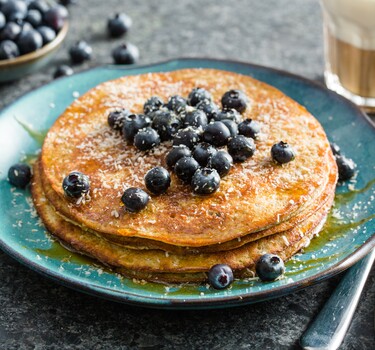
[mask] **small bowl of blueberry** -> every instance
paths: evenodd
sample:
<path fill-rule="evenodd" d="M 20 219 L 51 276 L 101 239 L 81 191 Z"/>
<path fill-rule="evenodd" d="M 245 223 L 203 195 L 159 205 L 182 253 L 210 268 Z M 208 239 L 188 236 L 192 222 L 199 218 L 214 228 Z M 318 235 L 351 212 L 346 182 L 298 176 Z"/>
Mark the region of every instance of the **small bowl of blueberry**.
<path fill-rule="evenodd" d="M 55 2 L 43 0 L 0 0 L 0 82 L 5 82 L 15 80 L 23 77 L 28 74 L 35 72 L 49 62 L 66 36 L 68 29 L 68 10 L 63 6 Z"/>

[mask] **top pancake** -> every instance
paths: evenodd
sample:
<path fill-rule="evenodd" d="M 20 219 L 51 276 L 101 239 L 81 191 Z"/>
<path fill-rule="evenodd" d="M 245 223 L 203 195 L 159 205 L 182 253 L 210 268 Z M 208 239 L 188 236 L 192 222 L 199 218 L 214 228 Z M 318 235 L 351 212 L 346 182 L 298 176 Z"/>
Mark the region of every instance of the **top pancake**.
<path fill-rule="evenodd" d="M 120 236 L 148 238 L 170 244 L 186 246 L 204 246 L 228 241 L 281 223 L 296 215 L 303 207 L 310 205 L 316 191 L 321 192 L 326 184 L 330 170 L 327 162 L 332 156 L 326 136 L 318 121 L 301 106 L 274 88 L 249 77 L 230 72 L 207 69 L 189 69 L 166 73 L 157 73 L 125 77 L 98 85 L 73 103 L 58 119 L 48 133 L 42 148 L 41 165 L 44 187 L 51 189 L 45 193 L 56 209 L 69 219 L 97 231 Z M 123 141 L 120 135 L 110 129 L 107 123 L 107 114 L 117 108 L 125 108 L 135 113 L 142 113 L 144 101 L 155 94 L 165 100 L 170 96 L 178 94 L 186 97 L 192 89 L 198 86 L 207 89 L 213 96 L 215 102 L 219 104 L 222 95 L 229 89 L 241 89 L 248 97 L 251 103 L 242 117 L 256 119 L 261 125 L 261 134 L 256 143 L 257 149 L 253 157 L 242 163 L 236 164 L 227 176 L 222 179 L 220 189 L 215 193 L 206 197 L 193 195 L 189 186 L 183 185 L 172 173 L 172 183 L 166 194 L 153 197 L 146 208 L 138 213 L 128 213 L 122 205 L 121 199 L 124 189 L 131 187 L 145 188 L 143 178 L 147 171 L 157 165 L 164 164 L 165 153 L 170 149 L 170 143 L 165 142 L 148 153 L 138 151 Z M 90 177 L 91 187 L 91 201 L 77 205 L 65 196 L 61 185 L 64 177 L 73 170 L 81 171 Z M 270 151 L 273 144 L 282 141 L 290 143 L 296 152 L 296 160 L 282 166 L 276 164 L 271 160 Z"/>

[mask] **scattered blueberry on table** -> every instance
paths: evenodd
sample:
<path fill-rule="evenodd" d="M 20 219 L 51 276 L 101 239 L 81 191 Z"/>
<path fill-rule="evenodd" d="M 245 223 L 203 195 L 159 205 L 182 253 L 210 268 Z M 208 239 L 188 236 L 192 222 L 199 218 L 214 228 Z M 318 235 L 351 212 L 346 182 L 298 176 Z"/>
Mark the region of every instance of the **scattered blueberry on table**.
<path fill-rule="evenodd" d="M 117 38 L 122 36 L 127 33 L 132 24 L 132 22 L 131 18 L 127 15 L 123 13 L 117 13 L 112 17 L 108 19 L 107 26 L 108 31 L 109 35 L 113 38 Z"/>
<path fill-rule="evenodd" d="M 139 58 L 139 52 L 138 48 L 134 45 L 130 43 L 122 43 L 113 50 L 112 53 L 113 60 L 115 64 L 133 64 L 137 62 Z"/>
<path fill-rule="evenodd" d="M 75 64 L 80 64 L 86 61 L 91 59 L 92 54 L 92 50 L 93 51 L 91 47 L 87 42 L 83 40 L 79 40 L 69 48 L 69 55 L 72 63 Z"/>

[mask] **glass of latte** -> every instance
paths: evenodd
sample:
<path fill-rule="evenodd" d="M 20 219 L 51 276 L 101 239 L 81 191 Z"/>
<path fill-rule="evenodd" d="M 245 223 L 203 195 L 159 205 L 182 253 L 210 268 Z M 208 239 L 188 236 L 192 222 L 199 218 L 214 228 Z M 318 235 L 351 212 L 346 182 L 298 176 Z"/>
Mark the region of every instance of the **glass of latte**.
<path fill-rule="evenodd" d="M 323 12 L 324 22 L 325 60 L 325 81 L 328 88 L 335 91 L 351 100 L 358 105 L 367 108 L 371 110 L 375 109 L 375 0 L 321 0 Z"/>

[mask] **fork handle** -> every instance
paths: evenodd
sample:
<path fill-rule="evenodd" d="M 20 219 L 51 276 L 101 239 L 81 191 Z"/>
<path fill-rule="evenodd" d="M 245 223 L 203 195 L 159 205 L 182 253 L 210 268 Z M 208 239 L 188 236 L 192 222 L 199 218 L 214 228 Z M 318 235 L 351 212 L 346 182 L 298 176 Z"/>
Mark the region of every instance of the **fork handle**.
<path fill-rule="evenodd" d="M 338 348 L 342 342 L 349 326 L 360 297 L 362 291 L 370 271 L 375 258 L 375 248 L 368 255 L 349 269 L 315 319 L 302 336 L 300 340 L 300 344 L 304 350 L 334 350 Z"/>

